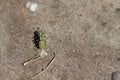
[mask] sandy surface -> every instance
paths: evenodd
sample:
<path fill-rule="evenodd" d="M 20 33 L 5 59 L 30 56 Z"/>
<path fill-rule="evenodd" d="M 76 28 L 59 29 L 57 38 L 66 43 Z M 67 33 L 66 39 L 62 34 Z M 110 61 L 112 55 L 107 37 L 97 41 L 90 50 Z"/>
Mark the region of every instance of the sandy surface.
<path fill-rule="evenodd" d="M 115 71 L 120 70 L 120 24 L 119 26 L 120 20 L 120 0 L 0 0 L 0 80 L 111 80 L 111 73 Z M 38 53 L 42 50 L 35 48 L 33 41 L 34 32 L 38 28 L 44 32 L 45 38 L 45 50 L 49 55 L 43 58 L 39 58 L 31 62 L 25 66 L 21 64 L 30 59 L 35 55 L 35 58 L 39 57 Z M 30 12 L 25 7 L 26 1 L 32 1 L 38 3 L 38 8 L 34 13 Z M 55 52 L 55 57 L 48 67 L 46 67 L 54 56 Z"/>

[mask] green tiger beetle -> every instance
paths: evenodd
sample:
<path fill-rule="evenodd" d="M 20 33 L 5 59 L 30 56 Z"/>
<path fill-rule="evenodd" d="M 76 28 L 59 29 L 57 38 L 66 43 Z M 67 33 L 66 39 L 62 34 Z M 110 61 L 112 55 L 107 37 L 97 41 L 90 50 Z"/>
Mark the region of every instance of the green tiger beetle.
<path fill-rule="evenodd" d="M 42 49 L 41 54 L 42 56 L 43 52 L 46 56 L 45 52 L 46 53 L 44 50 L 45 46 L 45 44 L 43 32 L 38 30 L 39 31 L 35 31 L 34 34 L 34 38 L 33 36 L 35 45 L 38 49 Z M 48 67 L 51 63 L 52 64 L 55 58 L 55 54 L 54 52 L 53 56 L 49 62 L 45 67 L 44 70 L 42 67 L 41 71 L 43 72 L 38 72 L 37 74 L 32 76 L 30 79 L 31 79 L 37 76 L 38 75 L 42 74 Z M 40 56 L 36 58 L 36 55 L 34 56 L 28 60 L 23 63 L 22 65 L 25 66 L 31 62 L 36 60 L 40 60 L 39 59 L 44 57 L 40 57 Z"/>
<path fill-rule="evenodd" d="M 35 31 L 34 34 L 34 42 L 37 48 L 44 49 L 45 45 L 44 37 L 43 36 L 43 32 L 41 31 Z"/>
<path fill-rule="evenodd" d="M 35 46 L 39 49 L 42 49 L 42 52 L 44 49 L 45 48 L 45 41 L 44 40 L 43 32 L 42 31 L 39 31 L 39 30 L 34 32 L 34 37 L 33 38 L 35 39 L 33 41 L 34 41 Z M 26 65 L 28 63 L 32 61 L 35 60 L 35 58 L 34 57 L 37 55 L 34 56 L 30 59 L 29 60 L 24 62 L 23 65 Z M 37 58 L 36 59 L 37 59 Z"/>

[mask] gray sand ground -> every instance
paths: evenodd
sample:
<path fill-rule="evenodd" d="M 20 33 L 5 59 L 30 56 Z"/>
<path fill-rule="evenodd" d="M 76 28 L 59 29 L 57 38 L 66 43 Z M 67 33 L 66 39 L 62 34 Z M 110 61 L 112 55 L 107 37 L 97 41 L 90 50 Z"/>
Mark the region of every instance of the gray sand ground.
<path fill-rule="evenodd" d="M 112 72 L 120 70 L 120 13 L 120 0 L 0 0 L 0 80 L 111 80 L 111 74 Z M 45 50 L 49 55 L 41 59 L 36 60 L 25 66 L 21 65 L 35 55 L 37 57 L 40 50 L 35 47 L 33 41 L 33 32 L 38 28 L 44 32 L 46 42 L 45 43 Z M 33 13 L 26 9 L 25 5 L 27 1 L 33 1 L 38 3 L 38 10 Z M 50 65 L 42 72 L 42 71 L 52 58 L 54 53 L 56 54 L 54 59 Z M 37 73 L 41 73 L 37 75 Z"/>

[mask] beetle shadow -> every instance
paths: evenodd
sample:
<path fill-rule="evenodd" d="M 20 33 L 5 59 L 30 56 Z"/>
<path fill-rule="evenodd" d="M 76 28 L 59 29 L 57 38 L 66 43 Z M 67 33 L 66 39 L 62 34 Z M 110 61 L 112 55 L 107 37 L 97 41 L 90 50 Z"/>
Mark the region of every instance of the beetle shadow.
<path fill-rule="evenodd" d="M 33 36 L 34 40 L 33 41 L 36 47 L 39 49 L 39 38 L 38 31 L 34 31 L 34 38 Z"/>

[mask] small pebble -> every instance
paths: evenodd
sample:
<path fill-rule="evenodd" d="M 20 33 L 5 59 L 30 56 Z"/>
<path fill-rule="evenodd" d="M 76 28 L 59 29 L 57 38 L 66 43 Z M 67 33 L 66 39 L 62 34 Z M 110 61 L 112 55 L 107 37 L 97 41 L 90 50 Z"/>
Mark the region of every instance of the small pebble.
<path fill-rule="evenodd" d="M 120 80 L 120 71 L 116 71 L 112 73 L 112 80 Z"/>
<path fill-rule="evenodd" d="M 27 9 L 28 7 L 29 11 L 33 12 L 36 11 L 36 10 L 38 6 L 38 4 L 33 2 L 27 2 L 26 7 Z"/>
<path fill-rule="evenodd" d="M 118 61 L 120 61 L 120 58 L 117 58 Z"/>

